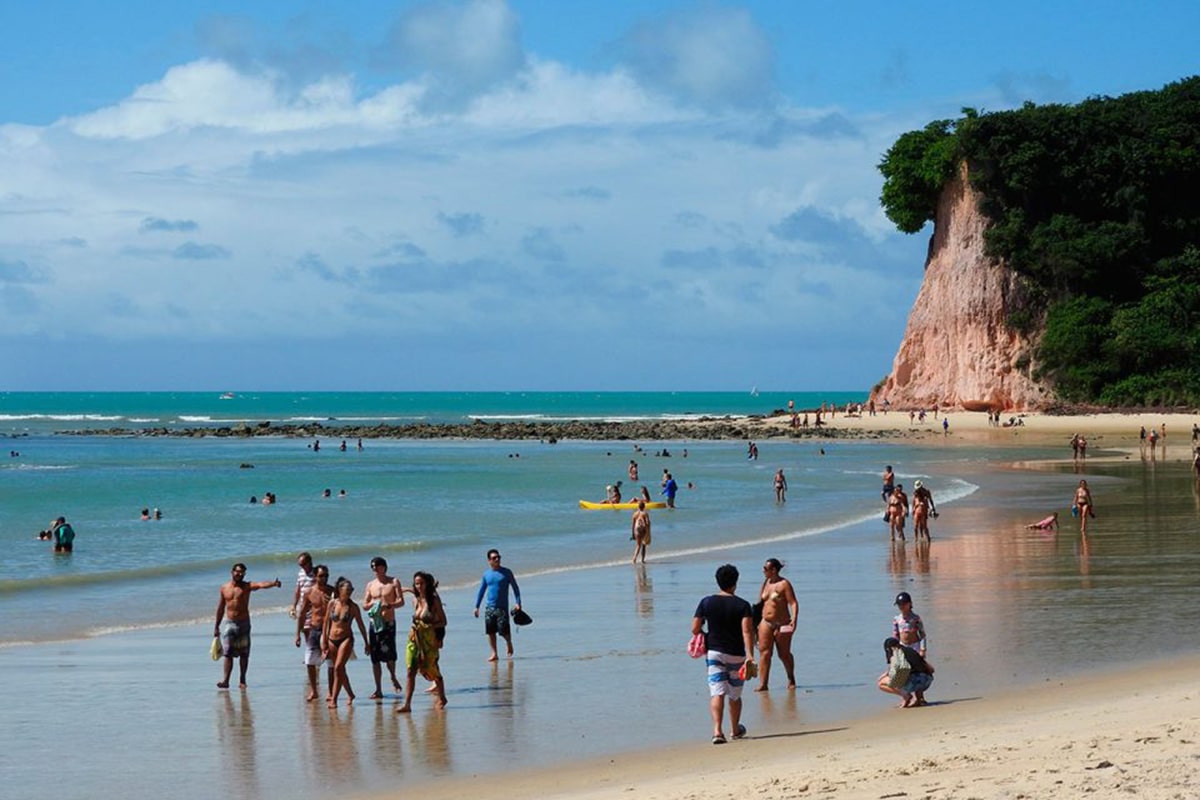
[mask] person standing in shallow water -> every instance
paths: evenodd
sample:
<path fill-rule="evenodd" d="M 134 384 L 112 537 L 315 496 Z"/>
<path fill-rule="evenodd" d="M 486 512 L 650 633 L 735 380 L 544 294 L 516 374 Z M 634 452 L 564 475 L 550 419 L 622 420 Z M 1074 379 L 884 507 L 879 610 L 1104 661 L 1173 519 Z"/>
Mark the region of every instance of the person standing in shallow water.
<path fill-rule="evenodd" d="M 779 468 L 774 477 L 774 483 L 775 495 L 777 504 L 786 503 L 787 481 L 783 469 Z"/>
<path fill-rule="evenodd" d="M 650 516 L 645 507 L 645 499 L 639 498 L 637 502 L 638 508 L 633 512 L 631 520 L 631 538 L 636 542 L 632 563 L 636 563 L 640 555 L 641 562 L 645 563 L 647 549 L 651 539 L 651 523 Z"/>
<path fill-rule="evenodd" d="M 703 598 L 698 605 L 692 622 L 691 631 L 693 636 L 706 632 L 706 657 L 707 679 L 710 695 L 710 712 L 713 724 L 712 744 L 726 744 L 723 725 L 725 707 L 728 700 L 732 738 L 739 739 L 746 737 L 746 727 L 741 723 L 743 678 L 742 665 L 753 665 L 753 633 L 751 604 L 736 595 L 739 573 L 736 567 L 729 563 L 718 568 L 715 575 L 719 593 Z"/>
<path fill-rule="evenodd" d="M 763 566 L 764 581 L 760 591 L 760 600 L 762 604 L 762 619 L 758 627 L 757 636 L 760 659 L 760 681 L 756 691 L 767 691 L 773 650 L 777 654 L 787 673 L 787 689 L 796 689 L 794 659 L 791 650 L 791 643 L 795 630 L 795 624 L 798 619 L 798 601 L 791 582 L 780 574 L 784 566 L 778 559 L 768 558 Z"/>
<path fill-rule="evenodd" d="M 1089 516 L 1094 517 L 1093 503 L 1091 493 L 1086 480 L 1081 479 L 1075 493 L 1073 504 L 1074 506 L 1073 510 L 1080 520 L 1080 533 L 1086 535 Z"/>
<path fill-rule="evenodd" d="M 224 660 L 222 681 L 217 684 L 217 688 L 228 689 L 234 658 L 238 658 L 240 667 L 240 687 L 245 689 L 250 649 L 250 622 L 249 605 L 251 592 L 268 588 L 277 588 L 281 586 L 279 579 L 268 582 L 246 582 L 244 578 L 247 568 L 245 564 L 238 562 L 231 569 L 231 580 L 221 586 L 214 628 L 214 636 L 220 639 Z"/>

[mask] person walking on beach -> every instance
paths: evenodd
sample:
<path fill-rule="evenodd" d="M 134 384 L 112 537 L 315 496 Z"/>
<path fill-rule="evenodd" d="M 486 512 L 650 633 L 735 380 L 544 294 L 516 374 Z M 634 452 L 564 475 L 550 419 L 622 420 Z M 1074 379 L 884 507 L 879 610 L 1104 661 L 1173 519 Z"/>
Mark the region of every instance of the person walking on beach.
<path fill-rule="evenodd" d="M 51 532 L 52 548 L 54 553 L 72 553 L 75 534 L 73 528 L 66 520 L 64 516 L 60 516 L 50 523 L 49 531 Z"/>
<path fill-rule="evenodd" d="M 437 582 L 430 573 L 418 571 L 413 575 L 411 591 L 414 597 L 413 617 L 407 644 L 405 664 L 407 669 L 404 704 L 396 709 L 397 713 L 410 713 L 416 673 L 420 673 L 426 680 L 432 681 L 438 698 L 435 708 L 444 709 L 447 704 L 443 676 L 439 667 L 440 647 L 437 632 L 440 627 L 443 631 L 447 623 L 445 612 L 437 591 Z"/>
<path fill-rule="evenodd" d="M 345 689 L 349 703 L 353 703 L 355 696 L 350 683 L 346 665 L 353 657 L 354 640 L 352 624 L 356 624 L 364 642 L 368 640 L 360 607 L 352 598 L 354 587 L 349 579 L 340 576 L 335 587 L 335 596 L 329 603 L 323 629 L 322 649 L 326 657 L 334 661 L 334 680 L 327 704 L 329 708 L 336 708 L 341 690 Z M 371 647 L 368 643 L 365 648 L 369 655 Z"/>
<path fill-rule="evenodd" d="M 693 637 L 706 631 L 706 655 L 707 679 L 710 695 L 710 712 L 713 724 L 712 744 L 717 745 L 727 742 L 723 729 L 724 713 L 727 698 L 732 738 L 739 739 L 746 737 L 746 727 L 741 723 L 742 705 L 741 697 L 745 679 L 754 671 L 752 611 L 750 603 L 736 595 L 739 573 L 736 567 L 728 563 L 718 568 L 715 575 L 719 593 L 704 597 L 698 604 L 692 621 L 691 632 Z"/>
<path fill-rule="evenodd" d="M 633 512 L 631 519 L 631 538 L 636 542 L 632 562 L 636 564 L 640 556 L 642 563 L 645 563 L 647 550 L 651 540 L 651 523 L 650 516 L 646 509 L 644 499 L 640 498 L 637 501 L 637 510 Z"/>
<path fill-rule="evenodd" d="M 882 487 L 881 496 L 884 502 L 887 503 L 894 489 L 895 476 L 891 465 L 887 465 L 882 476 Z"/>
<path fill-rule="evenodd" d="M 934 669 L 916 650 L 901 644 L 897 638 L 889 637 L 884 642 L 884 653 L 890 667 L 879 677 L 878 686 L 882 691 L 900 696 L 902 700 L 900 708 L 908 708 L 926 705 L 924 694 L 932 684 Z"/>
<path fill-rule="evenodd" d="M 292 619 L 297 619 L 300 607 L 309 590 L 315 582 L 315 572 L 313 566 L 311 554 L 305 551 L 300 553 L 297 557 L 298 570 L 291 608 L 289 610 L 289 614 Z"/>
<path fill-rule="evenodd" d="M 780 574 L 785 564 L 775 558 L 768 558 L 763 567 L 764 579 L 759 599 L 762 604 L 762 617 L 756 633 L 760 658 L 759 670 L 760 681 L 756 691 L 764 692 L 769 690 L 769 677 L 773 651 L 777 654 L 786 671 L 789 690 L 795 689 L 794 659 L 791 650 L 791 643 L 798 618 L 798 601 L 791 582 Z"/>
<path fill-rule="evenodd" d="M 371 560 L 370 565 L 375 577 L 366 585 L 363 603 L 371 622 L 368 638 L 375 688 L 369 699 L 382 700 L 382 668 L 386 664 L 394 690 L 399 692 L 400 686 L 396 673 L 397 654 L 395 609 L 404 605 L 403 588 L 399 580 L 387 574 L 388 564 L 384 557 L 378 556 Z"/>
<path fill-rule="evenodd" d="M 514 611 L 521 609 L 521 597 L 519 587 L 512 571 L 501 565 L 501 556 L 498 550 L 492 548 L 487 554 L 489 568 L 483 574 L 475 602 L 474 615 L 478 619 L 481 603 L 486 599 L 484 610 L 485 632 L 488 637 L 490 649 L 489 663 L 498 661 L 497 633 L 505 640 L 507 657 L 513 657 L 513 649 L 508 611 L 509 589 L 511 589 L 515 599 Z"/>
<path fill-rule="evenodd" d="M 668 471 L 665 475 L 663 486 L 662 494 L 666 496 L 668 508 L 675 508 L 675 500 L 678 490 L 678 486 L 672 475 Z"/>
<path fill-rule="evenodd" d="M 909 503 L 907 495 L 903 492 L 903 484 L 897 484 L 888 497 L 888 517 L 891 540 L 895 541 L 898 533 L 900 542 L 905 540 L 904 527 L 906 517 L 909 511 Z"/>
<path fill-rule="evenodd" d="M 1091 493 L 1086 480 L 1081 479 L 1075 492 L 1072 511 L 1074 515 L 1080 517 L 1080 530 L 1081 534 L 1086 535 L 1087 531 L 1087 523 L 1089 516 L 1094 517 L 1094 507 Z"/>
<path fill-rule="evenodd" d="M 295 645 L 300 648 L 302 637 L 304 641 L 304 663 L 306 667 L 310 690 L 306 698 L 307 703 L 315 700 L 319 692 L 319 669 L 323 662 L 328 668 L 327 681 L 331 697 L 334 678 L 334 669 L 333 662 L 325 657 L 321 645 L 325 619 L 330 600 L 333 594 L 333 587 L 328 584 L 329 570 L 326 565 L 317 565 L 314 569 L 314 583 L 303 596 L 297 616 L 297 628 Z"/>
<path fill-rule="evenodd" d="M 786 502 L 787 483 L 782 467 L 775 472 L 774 481 L 774 485 L 776 500 L 777 504 L 781 504 Z"/>
<path fill-rule="evenodd" d="M 251 642 L 250 634 L 251 630 L 249 607 L 251 593 L 263 589 L 281 587 L 281 581 L 246 582 L 244 578 L 247 568 L 245 564 L 238 562 L 231 567 L 231 579 L 220 587 L 214 627 L 214 636 L 220 639 L 224 660 L 222 681 L 216 686 L 221 689 L 228 689 L 234 657 L 239 658 L 240 676 L 239 687 L 245 689 Z"/>
<path fill-rule="evenodd" d="M 896 597 L 894 603 L 900 612 L 894 616 L 892 623 L 892 636 L 905 646 L 914 649 L 923 659 L 927 654 L 927 638 L 922 619 L 913 609 L 912 598 L 908 592 L 899 592 Z"/>
<path fill-rule="evenodd" d="M 931 539 L 928 523 L 930 516 L 936 517 L 937 513 L 931 492 L 919 479 L 914 482 L 914 493 L 912 501 L 912 511 L 914 523 L 914 538 L 919 541 L 923 535 L 926 540 Z"/>

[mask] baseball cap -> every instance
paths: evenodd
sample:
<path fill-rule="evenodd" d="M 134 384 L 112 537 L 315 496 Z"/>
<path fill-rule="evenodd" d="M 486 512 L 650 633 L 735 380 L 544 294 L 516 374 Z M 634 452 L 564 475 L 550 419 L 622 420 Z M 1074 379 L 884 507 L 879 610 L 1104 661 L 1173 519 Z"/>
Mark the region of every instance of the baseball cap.
<path fill-rule="evenodd" d="M 910 594 L 906 592 L 901 592 L 895 597 L 894 605 L 898 606 L 905 603 L 911 604 L 912 600 Z"/>

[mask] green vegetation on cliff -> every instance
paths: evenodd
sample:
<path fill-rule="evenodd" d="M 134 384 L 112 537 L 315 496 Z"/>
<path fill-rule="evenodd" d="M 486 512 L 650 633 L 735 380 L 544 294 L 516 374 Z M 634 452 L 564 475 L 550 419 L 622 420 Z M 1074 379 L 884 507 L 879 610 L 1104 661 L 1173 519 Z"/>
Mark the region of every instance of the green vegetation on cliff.
<path fill-rule="evenodd" d="M 885 179 L 881 200 L 888 217 L 904 232 L 915 233 L 934 218 L 940 193 L 965 159 L 973 186 L 984 196 L 981 209 L 991 222 L 985 238 L 988 255 L 1003 260 L 1026 280 L 1030 305 L 1013 313 L 1010 323 L 1017 327 L 1041 326 L 1037 376 L 1050 382 L 1062 399 L 1113 405 L 1200 404 L 1200 77 L 1193 77 L 1153 91 L 1090 99 L 1076 105 L 1026 105 L 1018 110 L 985 114 L 966 108 L 962 119 L 937 121 L 901 136 L 878 165 Z"/>

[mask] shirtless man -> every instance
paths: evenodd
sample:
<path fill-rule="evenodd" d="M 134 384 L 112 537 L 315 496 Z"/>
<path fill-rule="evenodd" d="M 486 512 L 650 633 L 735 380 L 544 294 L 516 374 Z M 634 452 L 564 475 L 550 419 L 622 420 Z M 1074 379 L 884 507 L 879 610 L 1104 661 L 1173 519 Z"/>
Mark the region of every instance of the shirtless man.
<path fill-rule="evenodd" d="M 333 587 L 328 584 L 329 570 L 327 566 L 322 564 L 315 567 L 313 571 L 314 582 L 301 598 L 299 610 L 297 614 L 297 627 L 295 645 L 300 648 L 302 636 L 305 642 L 304 657 L 310 688 L 306 701 L 311 702 L 316 699 L 319 689 L 319 668 L 323 660 L 328 668 L 327 683 L 332 691 L 334 670 L 332 661 L 324 658 L 321 648 L 321 637 L 329 601 L 333 593 Z"/>
<path fill-rule="evenodd" d="M 883 484 L 881 494 L 882 499 L 886 503 L 894 489 L 894 484 L 895 476 L 891 465 L 887 465 L 883 473 L 882 478 Z"/>
<path fill-rule="evenodd" d="M 936 509 L 930 490 L 918 479 L 914 485 L 914 492 L 912 506 L 914 525 L 914 539 L 920 539 L 923 535 L 926 540 L 930 539 L 928 520 L 931 514 L 936 514 Z M 907 643 L 902 640 L 903 645 Z"/>
<path fill-rule="evenodd" d="M 247 569 L 244 563 L 235 563 L 231 570 L 231 580 L 220 587 L 220 597 L 217 607 L 214 628 L 214 636 L 220 639 L 224 657 L 223 680 L 216 685 L 221 689 L 228 689 L 234 658 L 239 658 L 240 668 L 240 688 L 246 688 L 246 676 L 250 651 L 250 618 L 249 611 L 250 593 L 261 589 L 281 587 L 279 579 L 267 582 L 245 582 L 244 577 Z"/>
<path fill-rule="evenodd" d="M 891 540 L 895 541 L 898 532 L 900 541 L 905 541 L 904 528 L 905 519 L 909 511 L 909 502 L 907 496 L 903 491 L 903 485 L 898 483 L 888 497 L 888 507 L 889 527 Z"/>
<path fill-rule="evenodd" d="M 368 636 L 375 688 L 369 699 L 382 700 L 382 666 L 386 664 L 395 691 L 399 692 L 401 688 L 395 670 L 397 658 L 395 609 L 404 605 L 403 589 L 400 580 L 387 574 L 388 565 L 384 557 L 374 557 L 369 564 L 375 576 L 366 586 L 362 607 L 369 612 L 377 601 L 381 604 L 378 619 L 382 621 L 381 626 L 372 614 L 372 623 Z"/>
<path fill-rule="evenodd" d="M 638 498 L 638 509 L 633 514 L 631 520 L 631 527 L 632 537 L 636 543 L 632 563 L 637 563 L 640 554 L 641 560 L 645 564 L 647 548 L 651 540 L 651 523 L 650 516 L 645 507 L 645 499 Z"/>

